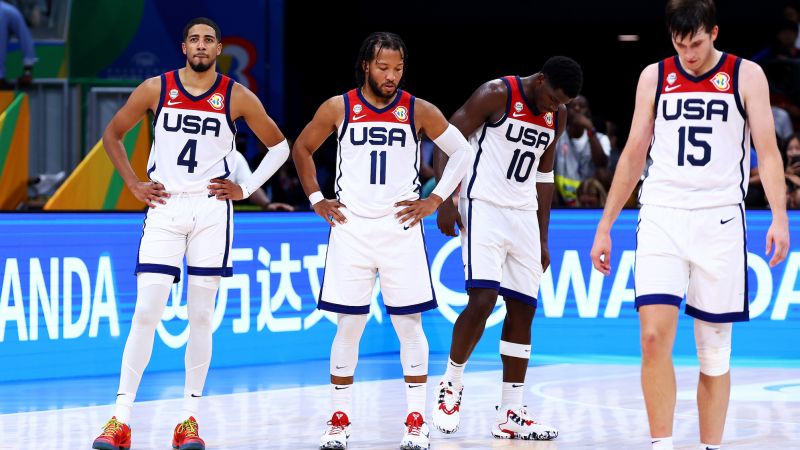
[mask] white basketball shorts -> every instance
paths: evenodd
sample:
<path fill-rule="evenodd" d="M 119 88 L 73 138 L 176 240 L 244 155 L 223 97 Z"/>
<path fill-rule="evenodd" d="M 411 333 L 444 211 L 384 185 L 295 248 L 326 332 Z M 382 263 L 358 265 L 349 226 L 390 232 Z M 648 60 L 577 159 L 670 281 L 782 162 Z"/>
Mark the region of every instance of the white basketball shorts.
<path fill-rule="evenodd" d="M 744 210 L 741 205 L 737 205 L 691 210 L 646 205 L 641 208 L 639 216 L 635 269 L 636 308 L 654 304 L 669 304 L 678 307 L 686 294 L 686 314 L 704 321 L 718 323 L 745 321 L 749 320 L 747 285 L 746 234 Z"/>
<path fill-rule="evenodd" d="M 323 281 L 318 304 L 318 309 L 347 314 L 368 314 L 377 274 L 380 278 L 380 287 L 387 314 L 412 314 L 436 308 L 437 304 L 432 286 L 422 223 L 408 229 L 394 217 L 394 213 L 380 218 L 366 218 L 354 214 L 346 208 L 339 208 L 348 220 L 343 224 L 337 223 L 330 231 Z"/>
<path fill-rule="evenodd" d="M 540 281 L 542 273 L 540 236 L 537 211 L 498 207 L 486 201 L 461 198 L 459 204 L 460 215 L 466 230 L 461 233 L 462 251 L 465 272 L 466 288 L 484 288 L 495 289 L 506 299 L 512 299 L 536 306 Z"/>
<path fill-rule="evenodd" d="M 230 200 L 222 201 L 203 192 L 198 194 L 177 193 L 166 199 L 167 204 L 148 209 L 143 227 L 135 273 L 149 272 L 173 275 L 177 283 L 180 279 L 181 269 L 185 255 L 188 275 L 230 277 L 233 273 L 230 253 L 232 245 L 233 231 L 233 212 Z"/>

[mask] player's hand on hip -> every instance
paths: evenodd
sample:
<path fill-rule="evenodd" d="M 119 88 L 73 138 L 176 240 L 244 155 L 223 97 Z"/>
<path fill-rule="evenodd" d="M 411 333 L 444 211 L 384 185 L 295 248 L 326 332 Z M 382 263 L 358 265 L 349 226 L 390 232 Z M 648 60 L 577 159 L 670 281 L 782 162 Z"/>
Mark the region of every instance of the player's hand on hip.
<path fill-rule="evenodd" d="M 442 203 L 442 199 L 436 195 L 431 194 L 428 198 L 424 199 L 402 201 L 395 204 L 394 207 L 405 207 L 396 213 L 394 217 L 398 218 L 400 223 L 405 224 L 409 228 L 413 227 L 425 217 L 432 215 Z"/>
<path fill-rule="evenodd" d="M 133 195 L 140 201 L 144 202 L 151 208 L 155 208 L 159 204 L 166 204 L 165 199 L 170 197 L 170 193 L 166 192 L 163 184 L 153 181 L 147 181 L 145 182 L 138 182 L 132 187 L 130 189 Z"/>
<path fill-rule="evenodd" d="M 438 209 L 437 222 L 437 226 L 444 235 L 454 237 L 458 235 L 458 233 L 455 228 L 457 226 L 459 230 L 464 231 L 464 227 L 459 213 L 452 201 L 450 199 L 442 202 Z"/>
<path fill-rule="evenodd" d="M 220 200 L 241 200 L 244 196 L 241 187 L 236 183 L 228 179 L 218 178 L 211 179 L 212 184 L 208 186 L 209 194 L 214 196 Z"/>
<path fill-rule="evenodd" d="M 590 254 L 593 265 L 596 269 L 606 275 L 610 275 L 611 269 L 610 265 L 611 243 L 610 233 L 598 230 L 595 236 L 594 242 Z"/>
<path fill-rule="evenodd" d="M 546 271 L 550 264 L 550 257 L 548 245 L 542 241 L 541 246 L 541 256 L 542 274 Z"/>
<path fill-rule="evenodd" d="M 326 199 L 320 201 L 313 205 L 314 211 L 328 222 L 331 227 L 335 227 L 337 222 L 341 224 L 346 223 L 347 219 L 339 209 L 345 206 L 337 200 L 332 200 Z"/>
<path fill-rule="evenodd" d="M 766 253 L 767 255 L 774 249 L 772 257 L 769 262 L 770 267 L 773 267 L 782 262 L 786 258 L 788 251 L 790 239 L 789 238 L 788 223 L 784 221 L 783 223 L 773 221 L 766 236 Z"/>

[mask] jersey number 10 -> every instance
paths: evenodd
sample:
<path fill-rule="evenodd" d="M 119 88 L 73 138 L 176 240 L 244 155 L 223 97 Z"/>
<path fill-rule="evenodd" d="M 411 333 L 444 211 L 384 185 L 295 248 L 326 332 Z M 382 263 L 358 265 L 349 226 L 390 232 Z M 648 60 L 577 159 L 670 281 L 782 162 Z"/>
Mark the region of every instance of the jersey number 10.
<path fill-rule="evenodd" d="M 512 177 L 519 182 L 525 182 L 530 176 L 535 158 L 535 153 L 527 151 L 522 154 L 520 149 L 515 149 L 512 159 L 507 172 L 507 179 L 512 179 Z M 524 174 L 522 173 L 524 169 Z"/>

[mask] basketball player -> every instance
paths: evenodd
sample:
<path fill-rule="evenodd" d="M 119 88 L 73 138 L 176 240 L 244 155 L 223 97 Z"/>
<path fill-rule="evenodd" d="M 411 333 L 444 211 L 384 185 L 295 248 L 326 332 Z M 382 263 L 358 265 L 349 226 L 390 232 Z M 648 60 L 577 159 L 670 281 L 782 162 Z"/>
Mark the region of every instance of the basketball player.
<path fill-rule="evenodd" d="M 471 147 L 458 130 L 451 126 L 435 106 L 400 89 L 408 52 L 400 37 L 391 33 L 373 33 L 362 44 L 355 68 L 358 88 L 325 101 L 295 142 L 292 153 L 302 184 L 316 213 L 323 217 L 331 226 L 323 283 L 318 304 L 320 309 L 338 313 L 338 329 L 332 344 L 330 367 L 333 414 L 321 442 L 321 449 L 345 449 L 350 431 L 351 395 L 354 371 L 357 363 L 359 342 L 368 318 L 370 300 L 378 273 L 386 310 L 399 337 L 408 408 L 401 449 L 429 449 L 428 427 L 424 419 L 428 358 L 428 343 L 421 324 L 421 312 L 437 307 L 431 282 L 421 220 L 432 213 L 455 188 L 472 161 Z M 429 137 L 451 157 L 440 182 L 428 198 L 420 200 L 419 163 L 420 159 L 419 132 Z M 316 177 L 312 155 L 332 132 L 338 139 L 336 200 L 323 198 Z"/>
<path fill-rule="evenodd" d="M 641 189 L 635 272 L 636 307 L 640 317 L 642 356 L 642 387 L 648 415 L 653 449 L 672 449 L 673 416 L 676 402 L 676 384 L 671 354 L 676 331 L 680 303 L 686 293 L 686 313 L 694 319 L 694 331 L 700 368 L 697 399 L 701 449 L 720 449 L 730 393 L 730 359 L 732 322 L 749 321 L 747 286 L 747 252 L 743 204 L 748 182 L 750 135 L 755 143 L 762 182 L 773 213 L 766 239 L 767 252 L 774 248 L 770 267 L 782 262 L 787 253 L 789 242 L 782 164 L 776 143 L 767 80 L 757 64 L 718 50 L 713 46 L 718 34 L 713 0 L 669 0 L 666 9 L 666 21 L 677 55 L 646 67 L 640 76 L 629 139 L 621 156 L 591 252 L 594 267 L 608 276 L 611 269 L 611 246 L 610 229 L 641 174 L 648 152 L 652 162 Z"/>
<path fill-rule="evenodd" d="M 454 433 L 459 426 L 462 389 L 462 375 L 467 361 L 484 330 L 486 321 L 494 308 L 499 294 L 505 297 L 507 312 L 501 335 L 500 350 L 503 367 L 502 399 L 491 432 L 497 438 L 554 440 L 558 434 L 556 428 L 533 421 L 523 405 L 524 382 L 531 350 L 531 326 L 536 308 L 540 277 L 549 264 L 548 229 L 554 179 L 553 170 L 556 143 L 565 129 L 568 103 L 577 96 L 582 84 L 582 69 L 573 59 L 558 56 L 549 59 L 538 73 L 526 77 L 508 76 L 484 83 L 451 118 L 451 123 L 467 136 L 477 153 L 474 166 L 461 185 L 458 212 L 451 200 L 443 202 L 439 209 L 438 226 L 445 235 L 455 236 L 455 224 L 461 229 L 462 248 L 468 303 L 455 322 L 446 372 L 439 384 L 438 402 L 432 414 L 434 426 L 444 433 Z"/>
<path fill-rule="evenodd" d="M 186 380 L 181 420 L 175 429 L 172 446 L 180 450 L 205 449 L 195 418 L 211 358 L 212 338 L 211 322 L 220 276 L 232 276 L 230 252 L 232 241 L 232 201 L 245 198 L 263 184 L 287 159 L 290 151 L 282 133 L 268 116 L 258 98 L 245 87 L 216 72 L 216 59 L 222 51 L 220 28 L 208 18 L 194 18 L 184 27 L 182 48 L 187 57 L 186 67 L 143 81 L 108 125 L 103 137 L 104 146 L 111 160 L 133 194 L 149 206 L 143 229 L 135 272 L 137 276 L 137 304 L 123 354 L 119 388 L 114 415 L 105 425 L 103 433 L 94 441 L 93 448 L 108 450 L 126 449 L 131 447 L 130 417 L 132 406 L 142 374 L 150 358 L 156 328 L 171 291 L 171 284 L 179 280 L 184 254 L 187 262 L 188 290 L 187 299 L 190 330 L 185 356 Z M 234 152 L 235 124 L 237 118 L 243 118 L 256 135 L 270 150 L 256 171 L 244 183 L 237 185 L 226 179 L 230 173 L 229 153 Z M 121 141 L 123 135 L 149 111 L 154 113 L 154 140 L 148 165 L 148 181 L 139 180 L 132 169 Z"/>

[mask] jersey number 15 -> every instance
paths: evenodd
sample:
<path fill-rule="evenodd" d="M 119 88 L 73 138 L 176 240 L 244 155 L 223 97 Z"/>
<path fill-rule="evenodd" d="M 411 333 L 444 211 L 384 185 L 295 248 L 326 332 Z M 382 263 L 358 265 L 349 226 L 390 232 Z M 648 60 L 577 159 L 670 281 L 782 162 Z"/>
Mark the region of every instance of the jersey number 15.
<path fill-rule="evenodd" d="M 711 146 L 708 142 L 697 135 L 712 134 L 712 127 L 696 127 L 690 126 L 687 133 L 687 127 L 679 127 L 678 166 L 684 166 L 687 161 L 694 166 L 705 166 L 710 160 Z M 695 147 L 704 149 L 701 158 L 699 158 L 692 154 L 686 155 L 686 146 L 687 134 L 689 143 Z"/>

